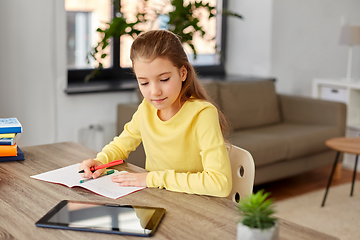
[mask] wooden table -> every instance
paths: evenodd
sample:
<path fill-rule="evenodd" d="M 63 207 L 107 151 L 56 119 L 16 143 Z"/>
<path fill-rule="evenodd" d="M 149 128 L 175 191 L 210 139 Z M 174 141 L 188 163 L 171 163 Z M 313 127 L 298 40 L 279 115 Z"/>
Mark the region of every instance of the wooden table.
<path fill-rule="evenodd" d="M 360 154 L 360 138 L 336 137 L 338 138 L 332 138 L 326 141 L 325 144 L 330 148 L 337 151 L 337 153 L 328 182 L 326 190 L 324 196 L 323 201 L 321 206 L 324 207 L 326 199 L 336 167 L 339 159 L 340 153 L 347 153 L 354 154 L 356 155 L 355 164 L 353 172 L 353 176 L 351 189 L 350 196 L 353 196 L 353 192 L 356 175 L 358 159 L 358 157 Z"/>
<path fill-rule="evenodd" d="M 65 199 L 69 200 L 90 201 L 105 203 L 127 204 L 162 207 L 167 210 L 165 215 L 153 239 L 236 239 L 236 225 L 239 217 L 235 203 L 227 199 L 207 196 L 202 196 L 168 191 L 163 189 L 147 188 L 116 200 L 106 198 L 79 187 L 71 188 L 62 185 L 50 183 L 30 178 L 30 176 L 70 165 L 95 156 L 96 152 L 74 143 L 67 142 L 21 148 L 25 155 L 25 161 L 0 163 L 0 239 L 74 239 L 78 240 L 99 239 L 138 239 L 137 237 L 85 232 L 79 232 L 67 230 L 41 228 L 35 227 L 35 222 L 39 219 L 60 201 Z M 338 239 L 299 225 L 280 219 L 279 223 L 280 229 L 280 239 Z M 128 163 L 117 166 L 117 170 L 126 170 L 130 172 L 141 172 L 146 170 Z"/>

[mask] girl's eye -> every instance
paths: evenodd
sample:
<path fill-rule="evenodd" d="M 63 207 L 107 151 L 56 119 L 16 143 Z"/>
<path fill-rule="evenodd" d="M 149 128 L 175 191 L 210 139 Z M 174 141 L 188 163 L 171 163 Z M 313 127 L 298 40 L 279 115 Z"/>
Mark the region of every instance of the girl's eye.
<path fill-rule="evenodd" d="M 148 84 L 147 82 L 143 82 L 139 84 L 142 86 L 144 86 Z"/>
<path fill-rule="evenodd" d="M 163 79 L 160 81 L 164 82 L 168 81 L 170 78 L 169 76 L 169 78 Z"/>

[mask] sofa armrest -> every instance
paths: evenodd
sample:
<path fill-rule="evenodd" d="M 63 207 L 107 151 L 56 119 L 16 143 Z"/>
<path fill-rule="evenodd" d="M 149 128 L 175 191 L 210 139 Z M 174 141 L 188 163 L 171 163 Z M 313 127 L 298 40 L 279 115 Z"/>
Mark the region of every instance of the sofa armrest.
<path fill-rule="evenodd" d="M 131 103 L 127 104 L 119 104 L 117 107 L 117 135 L 118 135 L 123 131 L 124 127 L 124 125 L 130 121 L 133 115 L 136 111 L 138 107 L 138 104 L 136 103 Z"/>
<path fill-rule="evenodd" d="M 346 105 L 343 103 L 323 100 L 304 97 L 284 95 L 278 94 L 280 106 L 281 115 L 284 122 L 305 123 L 321 124 L 330 125 L 334 125 L 340 127 L 341 131 L 345 134 L 346 122 Z"/>

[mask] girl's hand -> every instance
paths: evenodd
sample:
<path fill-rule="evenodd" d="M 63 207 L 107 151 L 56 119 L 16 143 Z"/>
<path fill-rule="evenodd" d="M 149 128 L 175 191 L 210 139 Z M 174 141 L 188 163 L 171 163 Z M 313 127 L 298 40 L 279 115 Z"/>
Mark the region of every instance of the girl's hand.
<path fill-rule="evenodd" d="M 113 182 L 119 183 L 119 186 L 129 186 L 142 187 L 146 187 L 146 180 L 148 172 L 144 172 L 146 173 L 124 173 L 113 176 L 111 178 Z"/>
<path fill-rule="evenodd" d="M 94 167 L 97 166 L 102 165 L 102 163 L 93 159 L 87 159 L 82 162 L 79 167 L 79 170 L 84 170 L 85 172 L 80 175 L 84 178 L 94 178 L 94 179 L 98 177 L 103 173 L 105 169 L 100 169 L 96 171 L 93 173 L 91 172 L 90 167 Z"/>

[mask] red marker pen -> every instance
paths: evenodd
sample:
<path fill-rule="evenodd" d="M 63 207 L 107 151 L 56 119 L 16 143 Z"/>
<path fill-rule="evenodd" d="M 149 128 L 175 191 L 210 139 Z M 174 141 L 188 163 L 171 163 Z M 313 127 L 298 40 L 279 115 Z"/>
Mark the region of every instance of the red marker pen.
<path fill-rule="evenodd" d="M 97 171 L 96 170 L 105 168 L 121 164 L 123 163 L 123 160 L 117 160 L 113 161 L 109 163 L 101 165 L 95 167 L 91 167 L 90 170 L 93 172 Z M 84 170 L 80 170 L 79 173 L 84 173 Z"/>

